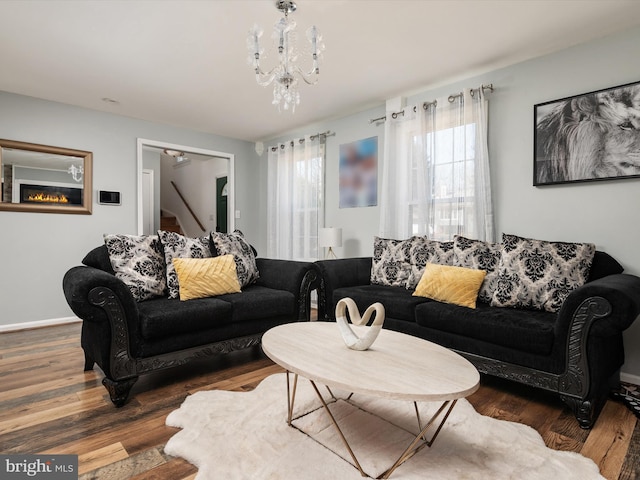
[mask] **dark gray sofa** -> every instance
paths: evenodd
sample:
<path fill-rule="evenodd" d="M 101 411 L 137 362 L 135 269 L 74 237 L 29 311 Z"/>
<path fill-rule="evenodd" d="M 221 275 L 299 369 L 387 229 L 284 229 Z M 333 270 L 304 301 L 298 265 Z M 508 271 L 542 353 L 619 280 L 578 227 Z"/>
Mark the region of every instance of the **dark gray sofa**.
<path fill-rule="evenodd" d="M 619 370 L 624 362 L 622 333 L 640 314 L 640 278 L 622 273 L 622 267 L 608 253 L 596 252 L 587 283 L 572 292 L 557 313 L 535 310 L 495 307 L 479 302 L 476 309 L 447 304 L 421 297 L 412 296 L 412 291 L 405 288 L 370 284 L 372 257 L 317 261 L 315 265 L 319 270 L 318 320 L 335 320 L 335 305 L 341 298 L 351 297 L 362 311 L 375 302 L 382 302 L 386 311 L 384 327 L 426 339 L 452 349 L 470 360 L 480 372 L 515 381 L 556 393 L 573 411 L 582 429 L 592 427 L 611 387 L 619 382 Z"/>
<path fill-rule="evenodd" d="M 107 388 L 112 402 L 117 406 L 123 405 L 139 375 L 152 371 L 180 365 L 196 359 L 258 345 L 264 332 L 278 324 L 310 320 L 310 292 L 316 288 L 318 277 L 312 263 L 260 258 L 255 259 L 261 277 L 255 283 L 244 288 L 243 292 L 183 301 L 162 297 L 136 302 L 127 286 L 114 275 L 105 245 L 93 249 L 82 261 L 84 265 L 71 268 L 64 276 L 63 289 L 66 300 L 75 314 L 83 320 L 81 342 L 85 357 L 85 370 L 91 370 L 96 362 L 104 373 L 103 385 Z"/>

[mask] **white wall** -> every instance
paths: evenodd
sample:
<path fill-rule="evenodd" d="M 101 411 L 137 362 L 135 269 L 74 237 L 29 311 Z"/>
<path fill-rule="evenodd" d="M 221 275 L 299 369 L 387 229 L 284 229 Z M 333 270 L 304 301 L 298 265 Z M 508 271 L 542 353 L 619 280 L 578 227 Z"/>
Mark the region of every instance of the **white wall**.
<path fill-rule="evenodd" d="M 636 60 L 640 55 L 640 29 L 636 28 L 617 35 L 564 50 L 560 52 L 413 95 L 407 99 L 408 104 L 427 101 L 485 83 L 493 83 L 496 88 L 490 99 L 489 140 L 497 236 L 504 232 L 541 239 L 592 242 L 622 263 L 627 273 L 640 274 L 640 179 L 631 179 L 539 187 L 533 187 L 533 108 L 535 104 L 632 82 L 640 81 L 640 65 Z M 264 144 L 271 145 L 283 139 L 329 129 L 336 132 L 336 136 L 327 138 L 327 159 L 326 214 L 327 224 L 343 228 L 343 249 L 335 249 L 339 257 L 372 255 L 372 237 L 378 233 L 379 207 L 338 209 L 338 150 L 340 144 L 378 135 L 380 153 L 384 149 L 384 127 L 369 125 L 368 120 L 384 115 L 384 104 L 377 108 L 337 120 L 311 125 Z M 640 376 L 640 320 L 624 333 L 627 361 L 622 372 Z M 262 196 L 266 199 L 266 170 L 263 165 L 261 173 Z M 263 219 L 266 205 L 260 214 Z"/>
<path fill-rule="evenodd" d="M 72 266 L 79 265 L 85 254 L 92 248 L 102 243 L 102 233 L 137 233 L 137 139 L 142 138 L 235 154 L 236 206 L 242 213 L 236 224 L 252 242 L 259 237 L 257 202 L 254 192 L 258 190 L 257 157 L 251 143 L 219 136 L 191 131 L 23 96 L 0 92 L 0 138 L 93 151 L 94 173 L 93 180 L 94 202 L 92 215 L 76 215 L 11 212 L 0 212 L 0 250 L 2 257 L 0 280 L 0 326 L 18 324 L 73 316 L 64 298 L 61 286 L 63 275 Z M 122 205 L 118 207 L 97 205 L 96 190 L 113 190 L 121 192 Z"/>

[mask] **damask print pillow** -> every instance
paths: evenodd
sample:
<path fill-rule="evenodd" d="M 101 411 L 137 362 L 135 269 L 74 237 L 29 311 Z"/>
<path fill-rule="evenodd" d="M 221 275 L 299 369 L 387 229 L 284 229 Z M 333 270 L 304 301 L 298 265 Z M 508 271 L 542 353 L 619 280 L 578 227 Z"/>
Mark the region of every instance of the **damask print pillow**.
<path fill-rule="evenodd" d="M 170 298 L 179 298 L 179 283 L 173 262 L 173 258 L 207 258 L 212 257 L 210 245 L 210 240 L 208 235 L 200 238 L 192 238 L 186 237 L 177 233 L 159 230 L 158 235 L 163 248 L 165 265 L 166 265 L 166 280 Z"/>
<path fill-rule="evenodd" d="M 211 239 L 218 255 L 233 255 L 235 260 L 238 279 L 242 288 L 255 282 L 259 277 L 259 272 L 256 264 L 254 252 L 250 245 L 245 239 L 243 233 L 239 230 L 234 230 L 234 232 L 230 233 L 211 232 Z"/>
<path fill-rule="evenodd" d="M 166 282 L 164 257 L 158 236 L 138 236 L 122 234 L 105 234 L 103 238 L 109 255 L 109 259 L 116 276 L 125 283 L 136 301 L 141 301 L 166 294 Z"/>
<path fill-rule="evenodd" d="M 587 243 L 552 242 L 529 239 L 503 233 L 503 243 L 501 259 L 498 269 L 498 280 L 491 301 L 492 306 L 505 306 L 540 309 L 552 312 L 557 312 L 569 294 L 586 282 L 595 252 L 595 245 Z"/>
<path fill-rule="evenodd" d="M 442 265 L 453 265 L 453 260 L 454 252 L 453 250 L 454 242 L 449 241 L 443 242 L 431 240 L 426 237 L 415 236 L 411 238 L 411 243 L 409 251 L 410 272 L 406 284 L 406 288 L 410 290 L 415 290 L 424 272 L 426 264 L 430 263 Z"/>
<path fill-rule="evenodd" d="M 374 247 L 370 280 L 371 284 L 391 286 L 406 286 L 406 282 L 409 276 L 411 268 L 409 261 L 409 251 L 411 244 L 411 239 L 402 240 L 388 239 L 377 237 L 374 237 Z"/>
<path fill-rule="evenodd" d="M 454 246 L 453 250 L 454 254 L 453 265 L 463 267 L 481 270 L 484 270 L 487 274 L 479 291 L 478 300 L 486 303 L 490 303 L 498 280 L 498 268 L 501 257 L 501 245 L 497 243 L 488 242 L 470 239 L 457 235 L 454 238 Z"/>

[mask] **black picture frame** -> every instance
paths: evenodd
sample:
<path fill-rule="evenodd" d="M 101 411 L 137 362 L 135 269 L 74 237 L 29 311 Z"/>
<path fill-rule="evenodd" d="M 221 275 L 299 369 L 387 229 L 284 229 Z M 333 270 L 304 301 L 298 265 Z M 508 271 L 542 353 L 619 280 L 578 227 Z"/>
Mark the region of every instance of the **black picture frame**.
<path fill-rule="evenodd" d="M 534 156 L 533 185 L 538 186 L 617 179 L 640 178 L 640 81 L 534 105 Z"/>

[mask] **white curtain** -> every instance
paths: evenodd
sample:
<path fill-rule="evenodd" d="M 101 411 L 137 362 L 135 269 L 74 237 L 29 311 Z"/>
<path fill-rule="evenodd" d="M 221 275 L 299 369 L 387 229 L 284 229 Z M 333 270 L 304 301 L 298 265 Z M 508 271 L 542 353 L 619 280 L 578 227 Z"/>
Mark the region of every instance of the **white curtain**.
<path fill-rule="evenodd" d="M 382 174 L 380 237 L 401 239 L 416 235 L 425 235 L 430 239 L 443 241 L 451 240 L 456 233 L 476 240 L 495 241 L 487 142 L 488 103 L 481 88 L 472 90 L 467 89 L 458 97 L 436 99 L 435 103 L 408 107 L 394 120 L 389 113 L 385 125 L 385 143 Z"/>
<path fill-rule="evenodd" d="M 288 259 L 304 261 L 314 261 L 319 259 L 318 232 L 320 224 L 324 219 L 323 199 L 324 185 L 324 135 L 314 135 L 282 144 L 268 149 L 268 238 L 267 253 L 270 258 Z"/>

